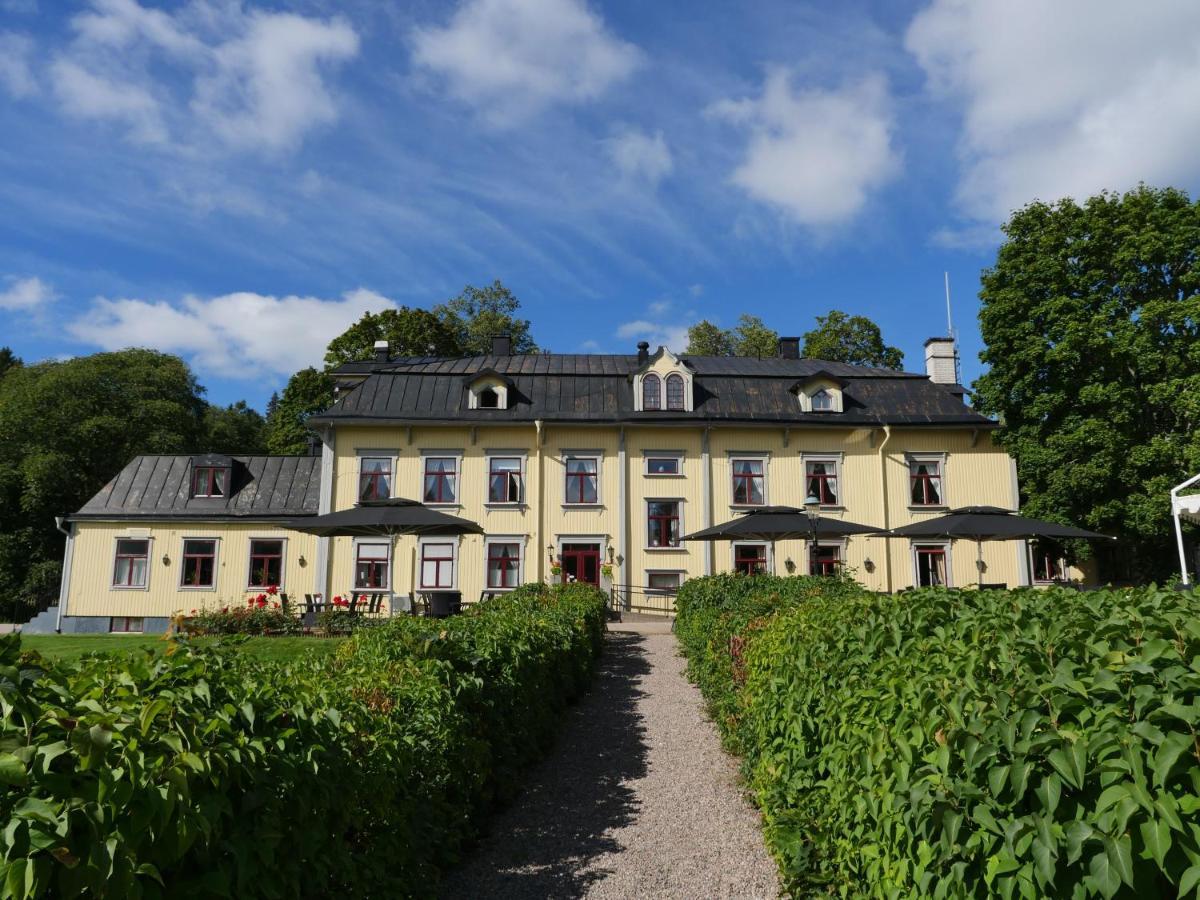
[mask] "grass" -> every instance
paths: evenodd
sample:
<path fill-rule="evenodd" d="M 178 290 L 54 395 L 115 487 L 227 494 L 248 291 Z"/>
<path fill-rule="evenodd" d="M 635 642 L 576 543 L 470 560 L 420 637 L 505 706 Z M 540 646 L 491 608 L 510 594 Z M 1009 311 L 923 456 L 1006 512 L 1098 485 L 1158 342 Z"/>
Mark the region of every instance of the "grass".
<path fill-rule="evenodd" d="M 125 653 L 147 649 L 160 651 L 167 646 L 161 635 L 125 635 L 101 634 L 97 635 L 22 635 L 21 648 L 35 650 L 49 658 L 62 659 L 75 659 L 89 653 Z M 250 637 L 243 646 L 243 651 L 265 661 L 284 661 L 298 658 L 306 654 L 326 655 L 332 652 L 344 639 L 340 638 L 284 637 Z M 201 638 L 200 642 L 219 641 L 223 638 Z"/>

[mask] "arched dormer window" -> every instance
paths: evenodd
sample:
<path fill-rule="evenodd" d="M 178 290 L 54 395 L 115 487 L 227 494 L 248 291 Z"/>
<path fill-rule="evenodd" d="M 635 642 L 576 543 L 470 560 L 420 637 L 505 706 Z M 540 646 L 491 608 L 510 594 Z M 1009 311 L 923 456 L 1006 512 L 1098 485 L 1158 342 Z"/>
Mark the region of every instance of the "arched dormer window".
<path fill-rule="evenodd" d="M 685 409 L 685 382 L 683 377 L 677 373 L 668 375 L 666 379 L 666 392 L 667 410 L 681 411 Z"/>
<path fill-rule="evenodd" d="M 488 387 L 479 391 L 478 396 L 478 408 L 496 409 L 500 407 L 499 394 L 492 388 Z"/>
<path fill-rule="evenodd" d="M 811 398 L 812 411 L 817 412 L 832 412 L 835 408 L 834 398 L 829 391 L 822 389 L 814 393 Z"/>
<path fill-rule="evenodd" d="M 661 379 L 655 374 L 651 373 L 644 376 L 642 384 L 643 394 L 643 401 L 642 406 L 643 410 L 659 410 L 662 408 L 661 393 Z"/>

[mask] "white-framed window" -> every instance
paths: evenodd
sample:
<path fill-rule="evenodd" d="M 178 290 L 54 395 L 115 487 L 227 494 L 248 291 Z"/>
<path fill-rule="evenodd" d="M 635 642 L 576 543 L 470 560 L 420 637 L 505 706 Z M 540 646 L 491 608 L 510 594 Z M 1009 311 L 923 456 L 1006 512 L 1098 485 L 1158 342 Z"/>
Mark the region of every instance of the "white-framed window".
<path fill-rule="evenodd" d="M 490 536 L 485 539 L 485 583 L 488 591 L 508 590 L 520 586 L 523 582 L 523 552 L 524 536 Z"/>
<path fill-rule="evenodd" d="M 635 411 L 657 412 L 668 411 L 689 411 L 693 409 L 693 374 L 687 364 L 665 347 L 661 352 L 662 358 L 653 363 L 654 368 L 636 373 L 633 379 L 633 398 Z"/>
<path fill-rule="evenodd" d="M 115 633 L 143 633 L 144 629 L 144 618 L 139 616 L 115 616 L 110 618 L 110 632 Z"/>
<path fill-rule="evenodd" d="M 907 454 L 907 461 L 909 472 L 909 506 L 914 507 L 943 507 L 947 505 L 945 485 L 945 454 Z"/>
<path fill-rule="evenodd" d="M 430 590 L 454 590 L 457 586 L 457 570 L 458 544 L 456 540 L 444 538 L 424 538 L 420 540 L 420 561 L 419 584 L 421 589 Z"/>
<path fill-rule="evenodd" d="M 186 590 L 214 590 L 216 585 L 217 552 L 219 543 L 217 538 L 184 538 L 182 542 L 180 588 Z"/>
<path fill-rule="evenodd" d="M 391 556 L 391 541 L 359 540 L 355 542 L 355 565 L 354 588 L 358 590 L 388 590 L 390 586 Z"/>
<path fill-rule="evenodd" d="M 764 506 L 767 501 L 767 479 L 768 457 L 764 455 L 732 455 L 729 460 L 731 476 L 732 506 Z"/>
<path fill-rule="evenodd" d="M 773 570 L 773 563 L 770 543 L 759 541 L 738 541 L 731 544 L 732 569 L 735 573 L 748 574 L 770 574 Z"/>
<path fill-rule="evenodd" d="M 526 459 L 524 455 L 515 453 L 511 454 L 496 452 L 487 456 L 489 470 L 487 503 L 495 505 L 517 505 L 524 502 L 525 493 L 524 482 L 524 472 Z"/>
<path fill-rule="evenodd" d="M 656 373 L 648 373 L 642 377 L 642 411 L 658 411 L 662 409 L 662 380 Z"/>
<path fill-rule="evenodd" d="M 272 586 L 282 588 L 285 575 L 284 559 L 285 561 L 286 538 L 251 538 L 249 542 L 249 567 L 247 585 L 248 589 L 265 589 Z"/>
<path fill-rule="evenodd" d="M 681 549 L 680 539 L 682 535 L 683 503 L 682 499 L 646 499 L 646 549 Z"/>
<path fill-rule="evenodd" d="M 821 376 L 807 381 L 798 383 L 795 387 L 798 399 L 802 412 L 815 413 L 839 413 L 843 411 L 843 393 L 841 387 L 834 381 L 823 381 Z"/>
<path fill-rule="evenodd" d="M 912 551 L 914 570 L 914 584 L 921 587 L 952 586 L 950 551 L 950 545 L 945 542 L 912 542 Z"/>
<path fill-rule="evenodd" d="M 116 540 L 115 546 L 112 587 L 116 589 L 131 590 L 146 590 L 148 586 L 150 567 L 151 539 L 147 537 L 123 537 Z"/>
<path fill-rule="evenodd" d="M 392 496 L 394 475 L 393 470 L 393 455 L 380 452 L 373 455 L 359 454 L 358 501 L 367 501 L 387 499 Z"/>
<path fill-rule="evenodd" d="M 1068 577 L 1068 566 L 1061 547 L 1057 542 L 1045 540 L 1033 540 L 1028 542 L 1028 550 L 1030 558 L 1030 570 L 1033 581 L 1040 584 L 1067 581 Z"/>
<path fill-rule="evenodd" d="M 813 412 L 832 412 L 835 408 L 835 403 L 833 395 L 826 389 L 820 389 L 811 395 L 811 406 Z"/>
<path fill-rule="evenodd" d="M 597 452 L 564 452 L 564 504 L 586 506 L 599 504 L 601 496 L 600 476 L 602 455 Z"/>
<path fill-rule="evenodd" d="M 469 392 L 468 409 L 509 409 L 508 397 L 509 395 L 508 386 L 505 382 L 499 380 L 483 378 L 476 384 L 470 387 Z"/>
<path fill-rule="evenodd" d="M 683 411 L 687 409 L 686 399 L 687 389 L 686 381 L 682 375 L 676 372 L 668 374 L 665 380 L 666 406 L 667 411 Z"/>
<path fill-rule="evenodd" d="M 840 507 L 845 505 L 842 490 L 842 481 L 840 477 L 841 454 L 804 454 L 803 459 L 805 474 L 805 500 L 810 497 L 816 497 L 822 506 Z"/>
<path fill-rule="evenodd" d="M 684 572 L 675 570 L 646 570 L 646 589 L 648 593 L 667 595 L 673 595 L 677 593 L 684 579 Z"/>
<path fill-rule="evenodd" d="M 644 455 L 644 475 L 652 477 L 662 477 L 683 476 L 682 466 L 683 456 L 682 451 L 646 451 Z"/>
<path fill-rule="evenodd" d="M 844 563 L 844 544 L 839 541 L 818 541 L 815 546 L 809 548 L 809 574 L 816 576 L 833 576 L 838 574 Z"/>
<path fill-rule="evenodd" d="M 462 451 L 443 451 L 429 450 L 422 453 L 423 480 L 422 485 L 422 502 L 428 505 L 456 506 L 461 502 L 461 479 Z"/>

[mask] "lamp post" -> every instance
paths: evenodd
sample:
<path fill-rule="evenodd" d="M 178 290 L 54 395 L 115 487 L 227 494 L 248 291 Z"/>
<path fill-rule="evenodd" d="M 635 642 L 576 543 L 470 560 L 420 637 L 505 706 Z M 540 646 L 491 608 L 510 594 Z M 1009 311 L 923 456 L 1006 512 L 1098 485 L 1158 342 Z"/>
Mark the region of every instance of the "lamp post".
<path fill-rule="evenodd" d="M 820 499 L 814 494 L 809 494 L 804 501 L 804 510 L 808 519 L 810 536 L 808 557 L 809 565 L 809 575 L 814 574 L 816 554 L 817 525 L 820 509 Z"/>

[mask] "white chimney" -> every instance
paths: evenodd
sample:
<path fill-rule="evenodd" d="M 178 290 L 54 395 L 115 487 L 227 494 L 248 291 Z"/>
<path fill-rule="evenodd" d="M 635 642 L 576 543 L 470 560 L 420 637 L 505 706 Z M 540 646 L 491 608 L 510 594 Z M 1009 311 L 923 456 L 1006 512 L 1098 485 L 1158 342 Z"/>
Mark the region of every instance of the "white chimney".
<path fill-rule="evenodd" d="M 928 339 L 925 343 L 925 358 L 926 372 L 932 382 L 944 384 L 954 384 L 958 382 L 957 365 L 958 361 L 956 343 L 953 337 L 936 337 Z"/>
<path fill-rule="evenodd" d="M 390 346 L 388 340 L 378 340 L 374 342 L 374 356 L 376 361 L 381 362 L 388 362 L 390 357 Z"/>

